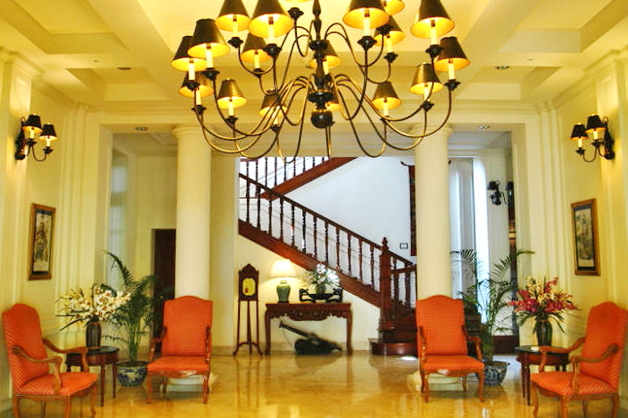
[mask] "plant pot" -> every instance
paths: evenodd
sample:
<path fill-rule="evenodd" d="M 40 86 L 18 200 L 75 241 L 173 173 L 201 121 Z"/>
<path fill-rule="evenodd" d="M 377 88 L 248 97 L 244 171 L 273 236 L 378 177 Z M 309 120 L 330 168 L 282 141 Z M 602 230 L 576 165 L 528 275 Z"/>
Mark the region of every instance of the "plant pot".
<path fill-rule="evenodd" d="M 147 375 L 147 366 L 148 362 L 141 361 L 131 363 L 133 362 L 125 362 L 117 363 L 117 377 L 120 384 L 124 387 L 133 387 L 142 385 Z"/>
<path fill-rule="evenodd" d="M 484 372 L 485 376 L 485 380 L 484 384 L 487 386 L 496 386 L 501 385 L 505 377 L 509 363 L 502 361 L 494 361 L 490 362 L 485 362 Z"/>

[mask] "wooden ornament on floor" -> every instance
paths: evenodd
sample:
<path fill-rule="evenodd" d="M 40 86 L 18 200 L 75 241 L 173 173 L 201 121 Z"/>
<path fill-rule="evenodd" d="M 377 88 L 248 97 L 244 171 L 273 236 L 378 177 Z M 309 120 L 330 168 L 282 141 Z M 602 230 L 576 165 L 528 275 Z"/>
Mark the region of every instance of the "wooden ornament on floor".
<path fill-rule="evenodd" d="M 239 294 L 237 320 L 237 346 L 233 353 L 234 357 L 238 352 L 240 347 L 244 345 L 249 345 L 249 354 L 252 354 L 252 348 L 255 347 L 260 355 L 263 355 L 259 346 L 258 293 L 258 287 L 259 273 L 252 265 L 248 264 L 239 272 L 238 284 L 239 282 Z M 241 309 L 242 303 L 246 303 L 246 327 L 247 331 L 246 340 L 241 342 L 240 337 Z M 255 315 L 256 341 L 253 341 L 252 336 L 251 311 L 251 302 L 255 302 Z"/>

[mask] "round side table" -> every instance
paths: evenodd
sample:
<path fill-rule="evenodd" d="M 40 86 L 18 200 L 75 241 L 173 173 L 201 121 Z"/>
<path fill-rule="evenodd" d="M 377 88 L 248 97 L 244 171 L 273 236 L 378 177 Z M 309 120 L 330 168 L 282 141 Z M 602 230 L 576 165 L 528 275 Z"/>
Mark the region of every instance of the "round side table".
<path fill-rule="evenodd" d="M 119 348 L 110 346 L 102 346 L 98 348 L 89 349 L 86 355 L 87 362 L 89 366 L 100 366 L 100 390 L 101 406 L 104 406 L 105 380 L 105 371 L 107 363 L 112 365 L 113 393 L 113 399 L 116 395 L 116 380 L 118 356 Z M 70 371 L 72 366 L 81 366 L 81 355 L 77 353 L 68 353 L 66 356 L 66 365 L 67 371 Z"/>

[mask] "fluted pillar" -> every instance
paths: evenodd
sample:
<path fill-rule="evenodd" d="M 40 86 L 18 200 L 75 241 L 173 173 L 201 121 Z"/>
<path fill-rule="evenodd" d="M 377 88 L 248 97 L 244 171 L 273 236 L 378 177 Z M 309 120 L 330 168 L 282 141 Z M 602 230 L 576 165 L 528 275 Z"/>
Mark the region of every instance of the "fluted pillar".
<path fill-rule="evenodd" d="M 174 129 L 173 133 L 178 141 L 177 175 L 176 232 L 175 296 L 192 295 L 207 299 L 209 295 L 210 287 L 209 271 L 210 239 L 210 196 L 211 174 L 211 148 L 205 143 L 199 126 L 186 126 Z"/>
<path fill-rule="evenodd" d="M 448 159 L 448 139 L 452 132 L 450 128 L 444 127 L 437 133 L 424 139 L 422 143 L 415 148 L 416 225 L 417 271 L 417 295 L 419 299 L 438 294 L 451 296 L 452 286 L 450 252 L 450 223 L 449 200 Z"/>

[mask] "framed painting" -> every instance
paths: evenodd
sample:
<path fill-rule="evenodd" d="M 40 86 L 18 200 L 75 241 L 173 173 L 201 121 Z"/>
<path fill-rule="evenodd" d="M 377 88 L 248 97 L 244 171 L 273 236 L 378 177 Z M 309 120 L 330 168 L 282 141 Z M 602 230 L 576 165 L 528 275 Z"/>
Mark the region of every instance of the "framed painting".
<path fill-rule="evenodd" d="M 55 208 L 36 204 L 32 204 L 31 212 L 29 250 L 29 280 L 47 280 L 51 279 L 51 271 L 53 244 L 53 237 L 55 217 Z"/>
<path fill-rule="evenodd" d="M 596 216 L 596 204 L 595 199 L 591 199 L 579 202 L 576 202 L 571 205 L 572 211 L 572 218 L 574 241 L 575 275 L 600 275 L 597 221 Z"/>

